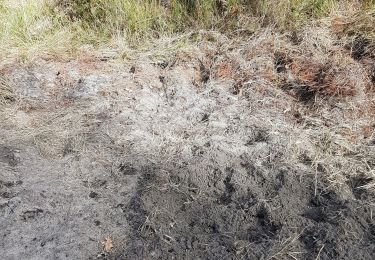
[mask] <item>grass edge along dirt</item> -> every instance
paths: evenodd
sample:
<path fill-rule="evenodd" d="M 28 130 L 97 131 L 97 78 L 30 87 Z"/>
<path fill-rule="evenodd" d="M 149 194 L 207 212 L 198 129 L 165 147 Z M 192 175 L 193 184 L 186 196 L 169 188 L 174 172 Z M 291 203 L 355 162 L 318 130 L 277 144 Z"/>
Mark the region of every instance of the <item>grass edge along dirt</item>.
<path fill-rule="evenodd" d="M 213 30 L 225 33 L 230 33 L 247 30 L 253 32 L 261 28 L 270 26 L 279 31 L 294 30 L 316 20 L 339 12 L 341 5 L 350 5 L 349 9 L 353 9 L 353 19 L 357 18 L 359 22 L 350 22 L 353 28 L 372 20 L 375 6 L 371 0 L 363 2 L 331 0 L 260 0 L 256 1 L 240 0 L 142 0 L 65 0 L 61 1 L 51 0 L 20 0 L 16 1 L 2 0 L 0 4 L 0 23 L 4 26 L 0 27 L 0 49 L 2 58 L 9 56 L 15 56 L 27 59 L 39 56 L 69 56 L 82 46 L 89 44 L 93 46 L 104 45 L 109 45 L 114 38 L 120 39 L 133 48 L 138 46 L 142 46 L 164 36 L 198 30 Z M 361 30 L 366 32 L 373 29 L 362 25 Z"/>

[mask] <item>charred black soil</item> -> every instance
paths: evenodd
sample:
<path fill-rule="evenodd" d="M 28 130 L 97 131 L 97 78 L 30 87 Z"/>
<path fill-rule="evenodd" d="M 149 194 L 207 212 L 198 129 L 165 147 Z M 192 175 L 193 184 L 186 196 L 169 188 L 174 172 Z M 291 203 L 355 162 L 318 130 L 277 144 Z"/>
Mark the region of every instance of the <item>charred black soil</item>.
<path fill-rule="evenodd" d="M 193 173 L 184 167 L 177 170 L 167 177 L 161 177 L 160 171 L 156 168 L 143 172 L 138 184 L 136 195 L 125 211 L 133 227 L 132 237 L 135 246 L 131 250 L 120 255 L 127 259 L 136 257 L 145 258 L 168 259 L 286 259 L 294 258 L 303 259 L 354 259 L 371 259 L 375 252 L 374 237 L 374 228 L 370 213 L 372 209 L 369 203 L 373 199 L 359 200 L 346 198 L 320 183 L 315 195 L 314 177 L 285 168 L 268 171 L 261 170 L 248 162 L 242 162 L 234 168 L 217 169 L 204 165 L 199 166 L 202 171 Z"/>

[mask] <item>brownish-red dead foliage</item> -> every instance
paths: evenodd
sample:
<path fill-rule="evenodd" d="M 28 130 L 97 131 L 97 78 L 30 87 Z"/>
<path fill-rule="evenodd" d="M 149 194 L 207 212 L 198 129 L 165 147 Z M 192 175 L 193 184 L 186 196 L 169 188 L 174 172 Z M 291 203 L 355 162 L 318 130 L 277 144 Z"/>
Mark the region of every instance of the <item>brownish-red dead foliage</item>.
<path fill-rule="evenodd" d="M 316 62 L 310 61 L 303 59 L 294 59 L 290 67 L 292 73 L 297 79 L 305 84 L 314 92 L 320 94 L 331 96 L 338 96 L 342 97 L 349 96 L 354 96 L 356 93 L 356 88 L 352 81 L 345 76 L 345 71 L 331 63 L 325 64 L 321 64 Z"/>

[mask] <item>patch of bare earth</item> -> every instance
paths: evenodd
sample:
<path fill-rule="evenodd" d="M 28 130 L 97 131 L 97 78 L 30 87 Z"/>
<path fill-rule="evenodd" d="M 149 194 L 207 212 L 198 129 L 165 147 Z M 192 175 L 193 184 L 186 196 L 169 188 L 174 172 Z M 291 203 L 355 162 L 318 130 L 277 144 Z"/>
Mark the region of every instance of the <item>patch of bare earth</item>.
<path fill-rule="evenodd" d="M 373 219 L 375 148 L 374 96 L 369 66 L 352 58 L 349 51 L 335 42 L 335 38 L 329 31 L 306 28 L 297 43 L 286 36 L 265 32 L 245 41 L 233 44 L 223 36 L 204 43 L 189 53 L 181 51 L 160 59 L 140 55 L 138 60 L 124 62 L 89 59 L 84 61 L 57 62 L 40 60 L 29 66 L 13 65 L 1 68 L 0 109 L 0 245 L 3 259 L 295 259 L 371 259 L 375 253 L 375 223 Z"/>

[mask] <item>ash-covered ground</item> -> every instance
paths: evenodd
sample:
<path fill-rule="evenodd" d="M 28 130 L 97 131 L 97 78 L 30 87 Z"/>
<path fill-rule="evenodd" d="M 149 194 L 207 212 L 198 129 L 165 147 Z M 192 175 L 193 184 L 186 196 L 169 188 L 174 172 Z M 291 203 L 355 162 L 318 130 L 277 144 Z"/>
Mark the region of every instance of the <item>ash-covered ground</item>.
<path fill-rule="evenodd" d="M 375 254 L 375 223 L 373 219 L 375 150 L 372 83 L 365 63 L 351 57 L 348 51 L 332 43 L 329 36 L 320 32 L 296 43 L 283 36 L 266 33 L 233 46 L 220 38 L 197 47 L 192 52 L 181 52 L 159 59 L 147 57 L 126 61 L 91 58 L 63 62 L 38 60 L 29 65 L 9 64 L 1 67 L 3 98 L 0 108 L 0 251 L 3 259 L 315 259 L 372 259 Z"/>

